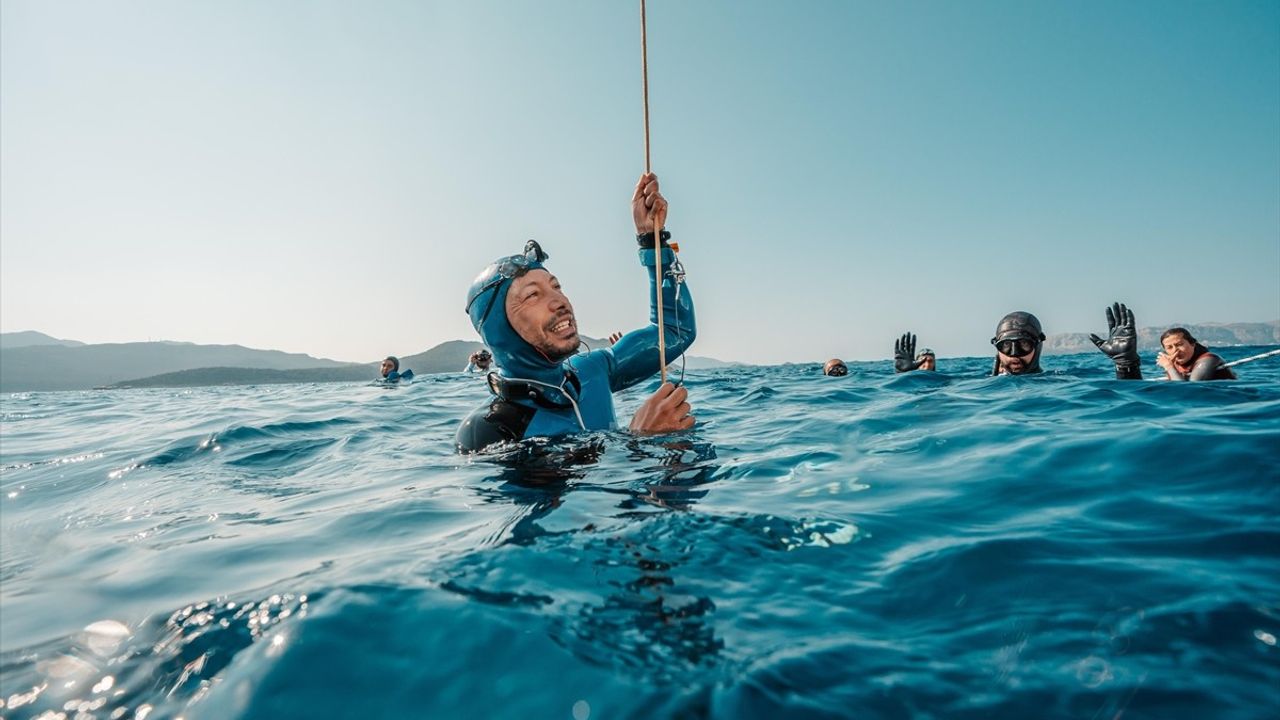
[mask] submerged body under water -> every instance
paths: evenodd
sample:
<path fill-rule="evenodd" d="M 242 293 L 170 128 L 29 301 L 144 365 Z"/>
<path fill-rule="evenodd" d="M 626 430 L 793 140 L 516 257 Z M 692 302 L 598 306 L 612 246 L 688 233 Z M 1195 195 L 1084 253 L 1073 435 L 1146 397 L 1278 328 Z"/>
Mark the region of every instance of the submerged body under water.
<path fill-rule="evenodd" d="M 598 432 L 497 456 L 459 457 L 451 445 L 456 424 L 487 395 L 479 376 L 427 376 L 396 390 L 345 384 L 16 394 L 4 398 L 0 486 L 0 717 L 113 718 L 355 717 L 714 718 L 931 717 L 1242 718 L 1275 716 L 1280 672 L 1280 360 L 1242 366 L 1238 383 L 1117 382 L 1104 356 L 1047 357 L 1044 376 L 989 378 L 990 359 L 940 360 L 943 373 L 893 374 L 889 363 L 852 363 L 849 377 L 823 378 L 817 365 L 731 368 L 689 374 L 687 381 L 698 427 L 687 434 L 653 439 Z M 655 383 L 618 395 L 623 424 Z M 1259 350 L 1223 350 L 1228 361 Z"/>

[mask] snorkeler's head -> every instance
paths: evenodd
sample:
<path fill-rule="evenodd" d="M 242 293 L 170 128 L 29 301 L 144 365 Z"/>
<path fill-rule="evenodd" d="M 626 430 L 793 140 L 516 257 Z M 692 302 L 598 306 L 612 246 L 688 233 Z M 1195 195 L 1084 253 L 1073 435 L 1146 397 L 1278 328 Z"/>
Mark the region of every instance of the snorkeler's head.
<path fill-rule="evenodd" d="M 577 350 L 579 343 L 571 306 L 561 292 L 558 281 L 546 271 L 543 263 L 549 257 L 535 240 L 526 242 L 524 253 L 498 259 L 485 268 L 471 285 L 465 309 L 474 327 L 489 348 L 503 373 L 515 377 L 535 379 L 559 367 L 559 363 Z"/>
<path fill-rule="evenodd" d="M 399 360 L 394 356 L 387 356 L 382 362 L 380 368 L 382 377 L 387 377 L 392 372 L 398 372 L 399 368 Z"/>
<path fill-rule="evenodd" d="M 1013 375 L 1040 372 L 1039 360 L 1045 337 L 1039 321 L 1033 314 L 1023 311 L 1017 311 L 1004 316 L 998 324 L 991 343 L 997 349 L 996 371 Z"/>
<path fill-rule="evenodd" d="M 838 358 L 832 358 L 825 363 L 823 371 L 826 376 L 844 376 L 848 374 L 848 369 L 846 364 Z"/>

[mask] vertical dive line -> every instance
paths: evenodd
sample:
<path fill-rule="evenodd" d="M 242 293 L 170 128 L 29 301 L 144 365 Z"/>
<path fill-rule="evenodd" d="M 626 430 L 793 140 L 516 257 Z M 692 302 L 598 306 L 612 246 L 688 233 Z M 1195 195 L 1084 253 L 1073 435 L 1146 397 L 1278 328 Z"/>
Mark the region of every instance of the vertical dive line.
<path fill-rule="evenodd" d="M 654 245 L 655 298 L 658 335 L 658 345 L 661 382 L 666 383 L 666 364 L 664 316 L 662 293 L 662 273 L 661 228 L 658 218 L 655 214 L 653 223 Z M 648 77 L 647 66 L 647 29 L 646 0 L 640 0 L 643 100 L 644 122 L 645 168 L 646 175 L 651 173 L 651 166 Z"/>

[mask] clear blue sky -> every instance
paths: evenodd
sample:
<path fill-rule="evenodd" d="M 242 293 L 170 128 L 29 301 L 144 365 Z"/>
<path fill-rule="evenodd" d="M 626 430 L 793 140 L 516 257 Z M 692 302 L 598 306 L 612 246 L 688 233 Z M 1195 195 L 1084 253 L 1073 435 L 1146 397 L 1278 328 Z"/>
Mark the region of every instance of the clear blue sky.
<path fill-rule="evenodd" d="M 92 342 L 164 339 L 243 344 L 357 361 L 420 351 L 443 340 L 475 337 L 462 311 L 466 287 L 486 262 L 538 237 L 575 304 L 581 328 L 593 336 L 636 327 L 647 320 L 646 279 L 635 258 L 627 200 L 643 164 L 638 2 L 508 2 L 140 1 L 124 3 L 6 0 L 0 7 L 0 326 Z M 1280 2 L 652 2 L 649 6 L 653 160 L 672 205 L 669 225 L 680 241 L 701 323 L 694 354 L 754 362 L 887 357 L 896 335 L 910 328 L 941 355 L 984 354 L 997 318 L 1015 308 L 1037 312 L 1049 332 L 1104 331 L 1103 306 L 1118 298 L 1135 307 L 1140 325 L 1280 318 Z"/>

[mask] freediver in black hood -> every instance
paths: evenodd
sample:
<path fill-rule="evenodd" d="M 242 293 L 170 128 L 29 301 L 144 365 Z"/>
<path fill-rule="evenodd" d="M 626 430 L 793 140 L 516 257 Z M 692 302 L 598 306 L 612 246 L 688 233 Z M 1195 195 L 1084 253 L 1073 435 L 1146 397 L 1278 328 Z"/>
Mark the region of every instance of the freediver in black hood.
<path fill-rule="evenodd" d="M 992 375 L 1020 375 L 1033 374 L 1042 372 L 1039 361 L 1045 338 L 1040 322 L 1033 314 L 1023 311 L 1015 311 L 1004 316 L 998 324 L 994 335 L 990 342 L 995 347 L 997 352 L 993 367 Z"/>
<path fill-rule="evenodd" d="M 1039 320 L 1033 314 L 1019 310 L 1002 318 L 991 341 L 997 352 L 991 375 L 1023 375 L 1041 373 L 1040 358 L 1045 337 Z M 1116 303 L 1106 309 L 1109 335 L 1106 341 L 1094 333 L 1089 336 L 1095 346 L 1112 360 L 1116 366 L 1116 379 L 1142 379 L 1137 348 L 1137 330 L 1133 312 L 1122 303 Z"/>

